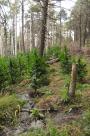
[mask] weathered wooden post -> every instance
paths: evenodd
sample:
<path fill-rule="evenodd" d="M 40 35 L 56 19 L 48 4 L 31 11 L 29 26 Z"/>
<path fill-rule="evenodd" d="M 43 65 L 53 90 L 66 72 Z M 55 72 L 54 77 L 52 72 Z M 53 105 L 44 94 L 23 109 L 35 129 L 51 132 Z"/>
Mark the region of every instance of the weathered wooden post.
<path fill-rule="evenodd" d="M 71 80 L 69 90 L 69 95 L 70 97 L 74 97 L 75 95 L 76 86 L 77 78 L 77 65 L 76 64 L 72 64 L 71 78 Z"/>

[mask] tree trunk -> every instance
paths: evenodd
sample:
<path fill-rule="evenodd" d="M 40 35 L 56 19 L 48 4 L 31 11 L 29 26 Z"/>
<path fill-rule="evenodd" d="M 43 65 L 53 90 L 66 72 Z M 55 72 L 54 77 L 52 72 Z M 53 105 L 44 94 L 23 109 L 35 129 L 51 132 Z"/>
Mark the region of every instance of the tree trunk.
<path fill-rule="evenodd" d="M 13 54 L 17 55 L 17 13 L 15 16 L 15 53 Z"/>
<path fill-rule="evenodd" d="M 69 90 L 69 95 L 70 97 L 74 97 L 75 95 L 76 86 L 77 76 L 77 65 L 76 64 L 72 64 L 72 69 L 71 76 L 71 80 Z"/>
<path fill-rule="evenodd" d="M 40 48 L 40 54 L 42 57 L 44 53 L 45 43 L 45 37 L 46 31 L 47 19 L 48 5 L 49 0 L 44 0 L 43 3 L 42 17 L 42 22 L 41 31 L 41 35 Z"/>
<path fill-rule="evenodd" d="M 79 42 L 79 46 L 81 50 L 82 44 L 82 21 L 81 10 L 81 6 L 80 8 L 80 18 L 79 27 L 80 33 Z"/>
<path fill-rule="evenodd" d="M 61 10 L 61 0 L 60 1 L 60 47 L 62 43 L 62 29 L 61 31 L 62 27 L 62 23 Z"/>
<path fill-rule="evenodd" d="M 14 56 L 15 54 L 15 17 L 13 15 L 13 52 L 12 50 Z"/>
<path fill-rule="evenodd" d="M 7 39 L 8 38 L 7 31 L 7 23 L 5 18 L 5 20 L 4 24 L 5 22 L 4 27 L 4 39 L 5 37 L 4 44 L 4 52 L 5 50 L 4 55 L 8 56 L 6 55 L 8 55 L 7 52 L 7 47 L 8 49 L 7 44 L 8 46 Z"/>
<path fill-rule="evenodd" d="M 31 51 L 32 48 L 31 45 L 32 36 L 30 35 L 32 34 L 31 29 L 32 25 L 31 20 L 31 13 L 30 15 L 30 22 L 29 26 L 30 24 L 29 35 L 29 50 Z"/>
<path fill-rule="evenodd" d="M 34 26 L 34 13 L 31 13 L 31 39 L 32 49 L 35 48 L 35 39 Z"/>
<path fill-rule="evenodd" d="M 22 49 L 24 53 L 25 51 L 24 38 L 24 0 L 22 0 L 22 43 L 21 41 L 22 45 Z"/>
<path fill-rule="evenodd" d="M 85 46 L 87 35 L 87 31 L 88 19 L 88 12 L 86 10 L 86 15 L 85 19 L 84 28 L 83 41 L 83 46 Z M 86 2 L 86 7 L 88 10 L 88 0 Z"/>

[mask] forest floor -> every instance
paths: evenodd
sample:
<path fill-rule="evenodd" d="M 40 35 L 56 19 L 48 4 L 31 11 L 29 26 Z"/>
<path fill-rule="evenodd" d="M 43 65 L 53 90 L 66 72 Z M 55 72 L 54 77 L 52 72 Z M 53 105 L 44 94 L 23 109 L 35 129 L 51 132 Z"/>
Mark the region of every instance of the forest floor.
<path fill-rule="evenodd" d="M 75 99 L 74 99 L 69 103 L 62 103 L 62 91 L 64 90 L 66 82 L 67 82 L 67 77 L 61 74 L 60 71 L 60 65 L 59 63 L 55 63 L 52 65 L 50 65 L 50 69 L 49 80 L 50 82 L 48 86 L 43 87 L 39 89 L 39 91 L 44 93 L 44 95 L 39 96 L 35 98 L 31 98 L 30 95 L 30 91 L 32 92 L 29 87 L 30 81 L 26 80 L 22 82 L 18 85 L 12 86 L 11 89 L 13 88 L 14 92 L 16 92 L 16 94 L 20 99 L 25 100 L 28 102 L 23 108 L 24 109 L 29 109 L 30 107 L 29 103 L 32 102 L 34 103 L 35 108 L 48 110 L 49 109 L 57 109 L 57 111 L 56 112 L 46 113 L 45 115 L 47 119 L 48 120 L 49 120 L 59 127 L 60 127 L 64 124 L 72 124 L 73 121 L 77 121 L 76 122 L 81 119 L 84 112 L 85 111 L 89 108 L 90 104 L 90 63 L 88 60 L 87 63 L 88 74 L 86 78 L 86 82 L 82 84 L 78 84 L 77 86 L 76 95 Z M 20 133 L 28 131 L 31 127 L 31 122 L 28 121 L 31 121 L 27 118 L 31 117 L 26 113 L 23 113 L 23 115 L 21 111 L 20 115 L 19 124 L 20 125 L 13 129 L 11 128 L 5 130 L 8 132 L 8 136 L 14 136 L 19 134 Z M 7 131 L 12 131 L 10 132 Z M 41 128 L 41 125 L 40 126 Z M 23 128 L 25 129 L 22 129 Z M 16 131 L 18 132 L 15 132 Z M 13 133 L 15 134 L 12 134 Z"/>

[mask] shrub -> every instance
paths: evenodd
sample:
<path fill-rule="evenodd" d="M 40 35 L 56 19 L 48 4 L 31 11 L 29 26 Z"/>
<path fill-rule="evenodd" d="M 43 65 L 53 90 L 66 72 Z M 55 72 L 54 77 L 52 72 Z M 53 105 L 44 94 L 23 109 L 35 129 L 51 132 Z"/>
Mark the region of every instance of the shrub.
<path fill-rule="evenodd" d="M 84 131 L 84 135 L 82 136 L 90 136 L 90 110 L 88 110 L 84 113 L 82 123 L 82 127 Z"/>
<path fill-rule="evenodd" d="M 28 75 L 28 62 L 26 54 L 19 54 L 17 57 L 19 64 L 20 71 L 20 75 L 22 79 L 27 77 Z"/>
<path fill-rule="evenodd" d="M 10 80 L 10 76 L 8 67 L 8 63 L 5 58 L 0 58 L 0 91 L 2 91 L 3 94 L 3 91 L 2 90 L 6 88 L 5 87 L 9 84 Z"/>
<path fill-rule="evenodd" d="M 62 73 L 66 74 L 70 74 L 71 70 L 72 61 L 71 60 L 71 55 L 69 53 L 68 49 L 65 47 L 64 47 L 61 52 L 60 57 L 59 55 L 61 67 L 62 69 Z"/>
<path fill-rule="evenodd" d="M 30 74 L 32 70 L 32 64 L 33 66 L 35 56 L 34 53 L 38 51 L 35 49 L 34 48 L 31 52 L 27 53 L 26 57 L 27 57 L 28 70 L 28 74 L 30 78 Z"/>
<path fill-rule="evenodd" d="M 61 98 L 63 103 L 65 103 L 69 102 L 69 97 L 68 90 L 65 88 L 61 93 Z"/>
<path fill-rule="evenodd" d="M 48 58 L 53 56 L 58 58 L 60 54 L 61 50 L 59 46 L 57 45 L 55 45 L 53 46 L 49 48 L 48 47 L 47 56 Z"/>
<path fill-rule="evenodd" d="M 31 116 L 34 120 L 43 119 L 44 119 L 44 115 L 41 113 L 40 112 L 38 109 L 34 108 L 35 109 L 31 110 Z"/>
<path fill-rule="evenodd" d="M 61 67 L 62 71 L 62 73 L 66 74 L 70 74 L 71 73 L 72 61 L 73 60 L 73 62 L 77 64 L 77 68 L 78 80 L 79 82 L 83 81 L 85 77 L 87 74 L 86 64 L 83 60 L 82 58 L 76 59 L 74 57 L 74 60 L 69 53 L 68 49 L 65 47 L 64 47 L 61 52 L 60 57 L 59 55 Z"/>
<path fill-rule="evenodd" d="M 11 83 L 14 84 L 19 82 L 21 78 L 20 67 L 19 66 L 19 62 L 17 58 L 16 57 L 12 57 L 11 59 L 10 57 L 9 64 L 9 70 L 11 78 Z"/>
<path fill-rule="evenodd" d="M 5 88 L 8 84 L 14 84 L 18 83 L 22 80 L 28 77 L 31 79 L 31 84 L 32 88 L 36 89 L 35 90 L 42 86 L 42 85 L 46 85 L 48 82 L 48 65 L 44 62 L 46 61 L 44 57 L 41 57 L 37 51 L 38 50 L 33 50 L 33 51 L 27 54 L 18 54 L 20 55 L 13 57 L 8 58 L 10 59 L 0 58 L 0 91 Z"/>
<path fill-rule="evenodd" d="M 77 62 L 77 66 L 78 70 L 77 68 L 78 74 L 78 81 L 80 81 L 80 82 L 84 80 L 85 76 L 87 75 L 86 64 L 80 57 Z"/>
<path fill-rule="evenodd" d="M 45 59 L 39 55 L 40 54 L 36 51 L 34 51 L 31 59 L 30 73 L 31 81 L 31 86 L 35 91 L 42 86 L 47 84 L 48 82 L 48 73 L 47 69 L 48 65 L 45 63 Z"/>
<path fill-rule="evenodd" d="M 21 100 L 16 97 L 16 95 L 5 95 L 7 96 L 0 97 L 0 124 L 5 126 L 10 125 L 8 126 L 13 125 L 14 125 L 15 121 L 15 114 L 14 114 L 18 104 L 19 105 L 22 107 L 25 103 L 25 101 Z"/>

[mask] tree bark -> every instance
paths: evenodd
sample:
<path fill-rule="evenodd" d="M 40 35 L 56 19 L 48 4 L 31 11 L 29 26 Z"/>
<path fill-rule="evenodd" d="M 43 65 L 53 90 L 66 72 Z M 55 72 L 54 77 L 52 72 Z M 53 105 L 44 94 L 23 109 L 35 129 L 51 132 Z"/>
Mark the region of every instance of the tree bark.
<path fill-rule="evenodd" d="M 21 41 L 22 45 L 22 49 L 24 53 L 25 51 L 24 38 L 24 0 L 22 0 L 22 43 Z"/>
<path fill-rule="evenodd" d="M 77 65 L 76 64 L 72 64 L 72 69 L 71 76 L 71 80 L 69 90 L 69 95 L 70 97 L 74 97 L 75 95 L 76 86 L 77 76 Z"/>
<path fill-rule="evenodd" d="M 46 31 L 47 19 L 48 5 L 49 0 L 44 0 L 43 3 L 42 17 L 42 21 L 41 32 L 41 37 L 40 41 L 41 39 L 40 44 L 40 54 L 42 57 L 44 53 L 45 43 L 45 37 Z"/>
<path fill-rule="evenodd" d="M 15 54 L 15 17 L 13 15 L 13 52 L 12 50 L 14 56 Z"/>
<path fill-rule="evenodd" d="M 35 39 L 34 26 L 34 13 L 31 13 L 31 39 L 32 49 L 35 48 Z"/>
<path fill-rule="evenodd" d="M 16 12 L 15 19 L 15 53 L 13 54 L 17 55 L 17 14 Z"/>
<path fill-rule="evenodd" d="M 7 22 L 5 18 L 4 23 L 4 40 L 5 38 L 4 43 L 4 55 L 8 56 L 6 55 L 8 55 L 7 52 L 7 45 L 8 45 L 7 41 L 8 37 L 7 32 Z"/>
<path fill-rule="evenodd" d="M 60 1 L 60 47 L 62 43 L 62 29 L 61 31 L 62 27 L 62 23 L 61 10 L 61 0 Z"/>

